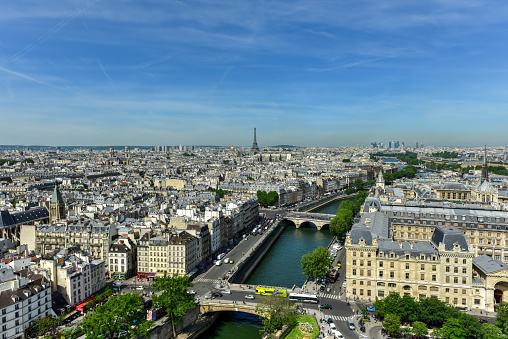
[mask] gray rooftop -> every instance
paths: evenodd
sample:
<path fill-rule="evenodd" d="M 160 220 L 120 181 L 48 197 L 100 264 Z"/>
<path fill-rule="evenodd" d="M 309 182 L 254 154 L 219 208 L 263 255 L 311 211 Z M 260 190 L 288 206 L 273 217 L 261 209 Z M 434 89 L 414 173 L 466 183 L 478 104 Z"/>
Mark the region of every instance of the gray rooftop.
<path fill-rule="evenodd" d="M 475 258 L 473 258 L 473 264 L 481 271 L 485 274 L 489 274 L 495 272 L 506 269 L 508 269 L 508 265 L 487 255 L 482 255 Z"/>
<path fill-rule="evenodd" d="M 402 242 L 386 240 L 380 240 L 379 243 L 379 252 L 383 252 L 386 254 L 393 252 L 396 256 L 402 256 L 408 253 L 412 258 L 418 258 L 423 254 L 427 259 L 433 255 L 438 256 L 438 252 L 433 246 L 426 242 Z"/>
<path fill-rule="evenodd" d="M 434 230 L 433 237 L 432 235 L 431 241 L 437 248 L 441 242 L 445 245 L 445 250 L 449 251 L 453 250 L 455 244 L 460 245 L 461 251 L 467 251 L 469 250 L 468 246 L 467 241 L 463 232 L 455 228 L 448 226 L 436 226 Z"/>

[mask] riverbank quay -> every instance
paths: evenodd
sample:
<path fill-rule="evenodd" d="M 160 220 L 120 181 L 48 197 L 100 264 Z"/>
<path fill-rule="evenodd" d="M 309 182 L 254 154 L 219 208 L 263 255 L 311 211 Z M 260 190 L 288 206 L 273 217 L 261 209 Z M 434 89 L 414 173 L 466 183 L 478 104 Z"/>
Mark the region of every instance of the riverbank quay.
<path fill-rule="evenodd" d="M 260 239 L 244 256 L 241 261 L 236 264 L 233 269 L 233 274 L 231 274 L 227 280 L 228 283 L 233 284 L 243 284 L 265 255 L 273 244 L 285 229 L 286 225 L 280 221 L 279 221 L 260 237 Z"/>
<path fill-rule="evenodd" d="M 342 200 L 347 200 L 353 198 L 355 198 L 356 194 L 357 193 L 354 194 L 346 195 L 342 193 L 337 193 L 337 194 L 325 197 L 314 202 L 314 201 L 311 202 L 307 205 L 298 208 L 297 211 L 306 212 L 312 212 L 325 206 L 335 201 Z"/>

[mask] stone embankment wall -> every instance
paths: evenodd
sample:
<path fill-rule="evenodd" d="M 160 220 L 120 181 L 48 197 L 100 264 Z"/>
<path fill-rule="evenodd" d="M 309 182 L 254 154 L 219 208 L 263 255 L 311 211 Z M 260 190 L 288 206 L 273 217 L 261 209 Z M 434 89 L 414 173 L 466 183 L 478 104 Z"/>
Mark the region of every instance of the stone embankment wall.
<path fill-rule="evenodd" d="M 280 221 L 266 237 L 262 243 L 260 244 L 250 252 L 248 257 L 244 260 L 233 275 L 229 278 L 229 282 L 233 283 L 242 284 L 248 277 L 256 267 L 258 263 L 262 260 L 265 254 L 266 254 L 273 244 L 284 230 L 286 226 Z"/>

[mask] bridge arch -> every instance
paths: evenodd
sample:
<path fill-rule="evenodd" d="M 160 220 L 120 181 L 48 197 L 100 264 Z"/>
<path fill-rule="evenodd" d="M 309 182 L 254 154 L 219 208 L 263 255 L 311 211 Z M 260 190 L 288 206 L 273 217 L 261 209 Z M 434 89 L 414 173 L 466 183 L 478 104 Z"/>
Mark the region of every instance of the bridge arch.
<path fill-rule="evenodd" d="M 256 305 L 250 304 L 251 303 L 243 304 L 243 302 L 238 302 L 234 304 L 232 303 L 209 302 L 205 303 L 201 303 L 199 306 L 199 310 L 201 314 L 211 313 L 212 312 L 242 312 L 257 315 L 256 310 Z"/>
<path fill-rule="evenodd" d="M 317 229 L 318 228 L 316 224 L 310 221 L 303 221 L 300 225 L 299 229 L 300 228 L 313 228 Z"/>

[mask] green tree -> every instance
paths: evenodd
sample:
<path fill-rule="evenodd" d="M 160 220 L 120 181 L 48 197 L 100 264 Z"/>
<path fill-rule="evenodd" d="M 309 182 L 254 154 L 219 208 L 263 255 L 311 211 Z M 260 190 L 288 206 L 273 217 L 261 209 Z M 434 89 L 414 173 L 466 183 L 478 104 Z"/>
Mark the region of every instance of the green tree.
<path fill-rule="evenodd" d="M 452 318 L 448 318 L 450 319 L 447 319 L 442 328 L 442 338 L 445 339 L 463 339 L 467 338 L 466 334 L 466 330 L 463 327 L 463 326 L 458 319 Z"/>
<path fill-rule="evenodd" d="M 402 321 L 411 323 L 418 320 L 418 316 L 421 312 L 420 305 L 416 302 L 412 296 L 408 295 L 404 295 L 400 300 L 399 307 L 399 313 L 398 313 L 401 317 Z"/>
<path fill-rule="evenodd" d="M 258 202 L 260 205 L 265 206 L 267 205 L 267 201 L 268 197 L 267 198 L 267 193 L 266 191 L 262 191 L 258 190 L 257 192 L 257 196 Z"/>
<path fill-rule="evenodd" d="M 503 301 L 498 305 L 496 319 L 497 324 L 500 326 L 504 333 L 508 333 L 508 303 Z"/>
<path fill-rule="evenodd" d="M 51 331 L 58 325 L 57 320 L 51 317 L 43 317 L 45 318 L 40 318 L 36 320 L 35 326 L 37 334 L 39 335 L 43 335 Z"/>
<path fill-rule="evenodd" d="M 421 299 L 419 303 L 422 311 L 420 318 L 420 320 L 427 324 L 429 326 L 435 327 L 439 327 L 449 318 L 451 310 L 449 310 L 449 306 L 445 303 L 435 297 Z"/>
<path fill-rule="evenodd" d="M 329 250 L 321 246 L 317 248 L 311 253 L 308 253 L 302 256 L 301 265 L 303 273 L 307 278 L 312 277 L 326 276 L 330 271 L 333 267 L 333 257 L 331 257 Z"/>
<path fill-rule="evenodd" d="M 376 313 L 381 317 L 385 317 L 389 314 L 399 314 L 399 306 L 401 298 L 399 292 L 395 292 L 388 295 L 388 296 L 382 299 L 376 299 L 373 305 L 376 309 Z"/>
<path fill-rule="evenodd" d="M 359 190 L 363 189 L 364 185 L 364 183 L 362 179 L 361 178 L 357 178 L 354 182 L 354 186 Z"/>
<path fill-rule="evenodd" d="M 279 198 L 279 197 L 278 193 L 274 191 L 271 191 L 267 193 L 266 202 L 267 205 L 271 206 L 277 203 Z"/>
<path fill-rule="evenodd" d="M 112 338 L 118 338 L 120 332 L 125 330 L 129 332 L 128 337 L 132 338 L 141 337 L 149 337 L 148 329 L 153 326 L 153 322 L 146 320 L 146 314 L 143 310 L 143 300 L 139 293 L 126 293 L 117 296 L 113 296 L 105 303 L 98 306 L 94 311 L 88 312 L 83 321 L 82 327 L 87 339 L 99 338 L 100 337 L 109 339 Z"/>
<path fill-rule="evenodd" d="M 482 339 L 506 339 L 507 335 L 504 334 L 500 328 L 495 325 L 486 323 L 485 323 L 481 325 L 482 335 Z"/>
<path fill-rule="evenodd" d="M 412 323 L 412 332 L 417 338 L 421 338 L 427 335 L 428 335 L 429 332 L 427 327 L 425 323 L 418 321 L 416 321 Z"/>
<path fill-rule="evenodd" d="M 401 327 L 400 318 L 398 315 L 394 314 L 386 314 L 385 319 L 382 323 L 383 327 L 391 334 L 399 333 L 401 331 Z"/>
<path fill-rule="evenodd" d="M 260 331 L 262 336 L 274 333 L 284 325 L 290 326 L 294 325 L 296 315 L 294 314 L 295 304 L 284 298 L 276 296 L 266 296 L 261 299 L 260 303 L 256 307 L 256 314 L 262 319 L 263 329 Z"/>
<path fill-rule="evenodd" d="M 154 294 L 152 298 L 154 304 L 165 309 L 170 318 L 172 324 L 173 334 L 176 336 L 175 324 L 179 323 L 188 310 L 195 307 L 195 295 L 188 292 L 189 287 L 193 286 L 187 275 L 179 276 L 177 273 L 169 277 L 165 272 L 163 277 L 158 277 L 153 284 Z"/>
<path fill-rule="evenodd" d="M 467 338 L 481 338 L 482 334 L 482 330 L 481 325 L 476 317 L 470 315 L 459 311 L 452 307 L 449 307 L 449 318 L 457 318 L 459 321 L 463 329 L 465 330 Z"/>

